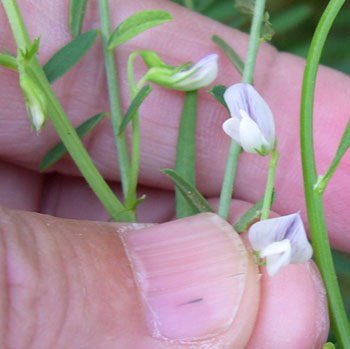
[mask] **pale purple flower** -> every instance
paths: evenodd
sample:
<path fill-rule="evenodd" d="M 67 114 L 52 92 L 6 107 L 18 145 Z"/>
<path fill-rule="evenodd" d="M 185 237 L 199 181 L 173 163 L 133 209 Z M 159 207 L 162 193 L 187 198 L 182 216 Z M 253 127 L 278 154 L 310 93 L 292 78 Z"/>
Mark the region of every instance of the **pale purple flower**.
<path fill-rule="evenodd" d="M 183 71 L 180 71 L 174 74 L 171 78 L 174 82 L 171 88 L 184 91 L 197 90 L 210 84 L 214 81 L 217 75 L 218 71 L 218 54 L 209 54 L 200 60 L 190 68 Z"/>
<path fill-rule="evenodd" d="M 313 251 L 311 246 L 307 239 L 305 230 L 299 213 L 289 215 L 260 221 L 252 225 L 249 231 L 248 236 L 253 249 L 259 253 L 260 258 L 266 258 L 266 263 L 267 271 L 270 276 L 276 275 L 280 268 L 290 263 L 296 264 L 305 262 L 311 258 Z"/>
<path fill-rule="evenodd" d="M 262 155 L 266 155 L 272 151 L 275 141 L 275 129 L 273 115 L 271 110 L 268 105 L 252 85 L 245 83 L 238 83 L 228 88 L 223 95 L 230 112 L 231 118 L 225 121 L 223 125 L 223 130 L 240 145 L 247 153 L 256 153 Z"/>

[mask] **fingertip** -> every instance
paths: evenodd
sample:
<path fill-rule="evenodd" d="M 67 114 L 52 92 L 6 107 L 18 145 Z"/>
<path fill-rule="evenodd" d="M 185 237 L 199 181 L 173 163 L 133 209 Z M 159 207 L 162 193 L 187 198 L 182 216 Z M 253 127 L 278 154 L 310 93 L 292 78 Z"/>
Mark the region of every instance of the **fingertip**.
<path fill-rule="evenodd" d="M 243 348 L 249 339 L 255 322 L 259 303 L 259 285 L 257 268 L 239 236 L 235 233 L 231 226 L 217 215 L 207 213 L 163 224 L 138 231 L 132 231 L 120 235 L 128 255 L 145 313 L 145 321 L 149 330 L 148 340 L 154 341 L 154 348 L 169 346 L 179 348 L 190 346 L 194 348 L 205 346 L 224 348 L 228 347 Z M 139 344 L 147 338 L 139 338 Z"/>
<path fill-rule="evenodd" d="M 253 334 L 248 344 L 247 348 L 252 349 L 265 347 L 271 349 L 284 347 L 285 349 L 304 348 L 321 348 L 326 341 L 329 329 L 329 322 L 326 293 L 322 281 L 320 274 L 316 266 L 313 261 L 301 264 L 292 264 L 280 270 L 276 276 L 270 278 L 263 269 L 261 284 L 261 299 L 259 313 Z"/>

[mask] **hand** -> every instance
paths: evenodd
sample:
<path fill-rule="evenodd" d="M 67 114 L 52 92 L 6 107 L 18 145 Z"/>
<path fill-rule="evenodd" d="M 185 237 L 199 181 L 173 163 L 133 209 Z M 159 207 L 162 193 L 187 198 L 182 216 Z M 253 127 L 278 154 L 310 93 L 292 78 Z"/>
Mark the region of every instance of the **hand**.
<path fill-rule="evenodd" d="M 9 347 L 51 347 L 104 347 L 142 348 L 187 347 L 189 343 L 173 343 L 152 337 L 152 321 L 146 320 L 134 277 L 120 239 L 115 232 L 121 229 L 119 224 L 64 220 L 35 214 L 4 210 L 0 215 L 7 261 L 2 263 L 3 276 L 6 265 L 7 287 L 0 291 L 0 301 L 6 306 L 0 325 L 0 333 L 5 333 Z M 226 299 L 236 293 L 240 282 L 226 284 L 222 292 L 216 291 L 210 300 L 220 305 L 209 312 L 203 297 L 191 298 L 188 303 L 199 307 L 195 321 L 179 322 L 168 304 L 159 307 L 161 319 L 170 326 L 160 329 L 165 336 L 175 339 L 212 336 L 212 344 L 239 348 L 250 338 L 249 348 L 270 347 L 299 348 L 316 346 L 325 341 L 328 329 L 325 313 L 325 295 L 317 272 L 312 263 L 288 266 L 273 278 L 262 277 L 260 292 L 256 272 L 238 237 L 226 261 L 216 262 L 218 257 L 224 255 L 222 246 L 210 250 L 210 259 L 206 248 L 219 238 L 226 246 L 230 241 L 225 223 L 218 229 L 213 217 L 205 215 L 181 221 L 150 228 L 142 233 L 165 245 L 166 257 L 152 253 L 155 265 L 170 265 L 176 270 L 187 270 L 193 251 L 197 251 L 198 270 L 206 270 L 214 265 L 212 278 L 202 279 L 199 272 L 190 277 L 199 285 L 197 290 L 206 290 L 204 281 L 210 281 L 213 288 L 222 270 L 235 270 L 240 262 L 245 265 L 242 298 Z M 58 139 L 50 124 L 41 135 L 31 134 L 16 74 L 1 68 L 2 83 L 0 87 L 1 124 L 0 149 L 1 163 L 0 197 L 4 206 L 68 218 L 106 220 L 107 216 L 68 158 L 60 162 L 50 175 L 39 175 L 37 170 L 40 159 Z M 277 53 L 270 45 L 262 44 L 255 77 L 255 85 L 269 103 L 275 115 L 281 155 L 276 184 L 277 198 L 274 208 L 282 215 L 304 209 L 304 204 L 298 141 L 298 123 L 300 90 L 304 61 L 291 55 Z M 173 166 L 178 122 L 183 94 L 155 87 L 141 109 L 141 182 L 144 187 L 139 190 L 149 196 L 140 209 L 140 222 L 160 222 L 170 220 L 174 213 L 172 186 L 158 169 Z M 171 63 L 178 64 L 188 60 L 195 60 L 219 49 L 209 40 L 212 34 L 218 33 L 243 56 L 247 46 L 247 36 L 164 1 L 142 1 L 142 8 L 162 8 L 170 11 L 176 20 L 148 31 L 118 49 L 122 92 L 127 106 L 127 89 L 124 83 L 127 56 L 136 49 L 153 49 Z M 203 90 L 200 94 L 197 147 L 197 182 L 202 193 L 213 198 L 218 196 L 226 159 L 229 139 L 222 134 L 221 124 L 229 115 Z M 79 65 L 55 84 L 55 89 L 73 123 L 78 124 L 86 118 L 106 109 L 108 105 L 101 48 L 96 44 Z M 327 169 L 346 123 L 348 77 L 327 68 L 320 68 L 315 103 L 315 142 L 320 145 L 318 159 L 320 168 Z M 65 0 L 53 5 L 43 1 L 21 3 L 21 10 L 32 38 L 42 35 L 39 59 L 44 62 L 61 46 L 70 40 L 67 23 L 69 3 Z M 341 184 L 346 182 L 348 160 L 346 156 L 324 196 L 333 246 L 350 250 L 350 239 L 346 233 L 348 197 Z M 243 153 L 240 161 L 235 196 L 249 202 L 254 202 L 262 196 L 265 184 L 267 164 L 265 159 Z M 118 173 L 110 124 L 106 120 L 86 141 L 91 155 L 102 172 L 118 191 Z M 115 1 L 111 10 L 113 27 L 133 12 L 141 10 L 140 2 Z M 229 85 L 241 78 L 229 62 L 221 55 L 219 83 Z M 2 7 L 0 13 L 2 46 L 16 52 L 11 33 Z M 86 29 L 97 28 L 98 12 L 94 2 L 86 17 Z M 237 219 L 249 204 L 242 201 L 233 201 L 231 221 Z M 137 233 L 130 231 L 124 238 L 127 250 L 131 256 Z M 188 234 L 189 240 L 172 246 L 180 232 Z M 196 237 L 198 232 L 204 236 L 209 235 L 202 247 Z M 259 304 L 259 315 L 253 331 L 256 308 Z M 139 271 L 137 261 L 132 260 L 134 273 Z M 235 314 L 234 320 L 230 322 L 229 314 Z M 200 339 L 198 346 L 209 339 Z"/>

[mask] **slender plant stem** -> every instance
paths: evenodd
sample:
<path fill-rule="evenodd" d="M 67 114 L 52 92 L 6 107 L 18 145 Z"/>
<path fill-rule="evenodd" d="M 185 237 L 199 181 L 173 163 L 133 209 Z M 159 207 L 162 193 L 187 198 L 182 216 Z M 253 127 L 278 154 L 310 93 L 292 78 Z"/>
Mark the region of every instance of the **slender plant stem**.
<path fill-rule="evenodd" d="M 126 200 L 126 207 L 131 207 L 136 201 L 137 195 L 136 191 L 137 187 L 138 176 L 139 170 L 140 148 L 140 139 L 139 116 L 137 111 L 132 119 L 132 147 L 131 162 L 130 171 L 129 182 Z M 136 53 L 130 55 L 128 63 L 128 75 L 130 95 L 131 102 L 139 90 L 135 86 L 133 74 L 133 63 L 138 54 Z"/>
<path fill-rule="evenodd" d="M 185 93 L 185 99 L 180 122 L 176 152 L 175 170 L 179 174 L 189 183 L 195 187 L 195 133 L 196 127 L 197 107 L 198 91 L 190 91 Z M 176 217 L 181 218 L 192 215 L 196 213 L 193 208 L 184 197 L 180 190 L 176 186 L 175 190 L 176 202 Z"/>
<path fill-rule="evenodd" d="M 350 328 L 338 284 L 330 248 L 326 226 L 325 217 L 322 199 L 322 195 L 316 192 L 313 188 L 317 180 L 317 176 L 314 152 L 313 137 L 313 110 L 315 83 L 319 63 L 323 47 L 329 31 L 334 20 L 345 0 L 330 0 L 319 22 L 314 35 L 307 58 L 303 81 L 301 107 L 301 127 L 300 131 L 301 141 L 301 151 L 304 181 L 304 186 L 310 234 L 313 246 L 315 259 L 324 281 L 326 287 L 332 327 L 336 337 L 337 343 L 340 348 L 350 348 Z"/>
<path fill-rule="evenodd" d="M 241 148 L 239 144 L 232 140 L 230 146 L 227 160 L 225 173 L 224 177 L 221 191 L 219 204 L 218 213 L 223 219 L 227 220 L 232 197 L 232 195 L 236 173 L 238 163 L 238 159 L 241 152 Z"/>
<path fill-rule="evenodd" d="M 249 44 L 242 78 L 242 82 L 252 84 L 256 58 L 259 44 L 260 35 L 260 31 L 265 5 L 265 0 L 256 0 L 250 34 Z M 218 213 L 221 217 L 227 220 L 231 201 L 239 155 L 241 151 L 241 147 L 232 139 L 229 151 L 223 183 L 221 191 Z"/>
<path fill-rule="evenodd" d="M 124 197 L 126 197 L 128 188 L 129 176 L 129 166 L 130 168 L 128 149 L 126 141 L 125 134 L 118 135 L 120 125 L 122 121 L 122 115 L 119 90 L 117 73 L 114 52 L 114 50 L 107 50 L 107 44 L 111 34 L 108 0 L 99 0 L 100 21 L 101 31 L 101 36 L 103 48 L 108 89 L 110 104 L 110 109 L 116 147 L 120 171 L 121 181 Z"/>
<path fill-rule="evenodd" d="M 274 186 L 274 181 L 277 164 L 279 156 L 279 154 L 276 150 L 276 146 L 272 151 L 270 156 L 269 169 L 268 177 L 266 187 L 265 193 L 262 210 L 261 213 L 261 220 L 267 219 L 269 216 L 272 198 Z"/>
<path fill-rule="evenodd" d="M 242 82 L 252 84 L 253 80 L 253 76 L 255 65 L 259 44 L 261 28 L 262 21 L 264 13 L 266 0 L 256 0 L 255 4 L 254 13 L 251 26 L 249 43 L 247 55 L 245 61 L 243 74 L 242 78 Z"/>
<path fill-rule="evenodd" d="M 43 92 L 46 97 L 48 105 L 48 113 L 52 123 L 70 154 L 84 177 L 113 219 L 123 221 L 130 221 L 130 215 L 108 186 L 101 175 L 96 168 L 81 142 L 54 93 L 36 57 L 32 57 L 32 61 L 28 65 L 27 70 L 33 80 Z M 31 43 L 18 7 L 15 0 L 2 0 L 3 5 L 7 14 L 18 48 L 23 51 L 27 50 L 31 45 Z"/>

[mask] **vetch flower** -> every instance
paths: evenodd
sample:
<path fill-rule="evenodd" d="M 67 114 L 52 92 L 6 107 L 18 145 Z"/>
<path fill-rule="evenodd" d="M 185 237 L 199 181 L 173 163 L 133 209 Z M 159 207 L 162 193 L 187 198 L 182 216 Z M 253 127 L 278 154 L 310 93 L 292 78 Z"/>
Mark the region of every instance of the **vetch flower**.
<path fill-rule="evenodd" d="M 218 63 L 217 65 L 218 58 L 218 54 L 210 54 L 198 61 L 198 62 L 188 69 L 175 73 L 172 77 L 173 80 L 176 81 L 173 86 L 174 89 L 186 91 L 195 90 L 205 87 L 211 84 L 215 79 L 217 75 L 218 71 Z"/>
<path fill-rule="evenodd" d="M 264 156 L 270 153 L 274 147 L 275 139 L 275 129 L 273 115 L 271 110 L 268 105 L 252 85 L 245 83 L 238 83 L 228 88 L 224 94 L 224 98 L 230 112 L 231 118 L 225 121 L 223 125 L 223 130 L 240 145 L 247 153 L 256 153 Z"/>
<path fill-rule="evenodd" d="M 218 54 L 209 54 L 195 64 L 189 64 L 187 63 L 179 67 L 172 67 L 160 61 L 163 64 L 158 64 L 158 66 L 152 66 L 141 81 L 149 81 L 172 89 L 184 91 L 193 91 L 207 86 L 215 80 L 218 72 Z M 151 62 L 150 58 L 147 62 L 144 57 L 146 63 L 149 66 L 155 62 L 157 62 L 153 56 Z"/>
<path fill-rule="evenodd" d="M 280 268 L 290 263 L 296 264 L 305 262 L 311 258 L 313 251 L 311 246 L 307 239 L 305 230 L 299 213 L 289 215 L 260 221 L 252 225 L 249 231 L 248 236 L 253 249 L 258 252 L 259 256 L 266 259 L 266 264 L 268 275 L 273 276 L 278 272 Z"/>

